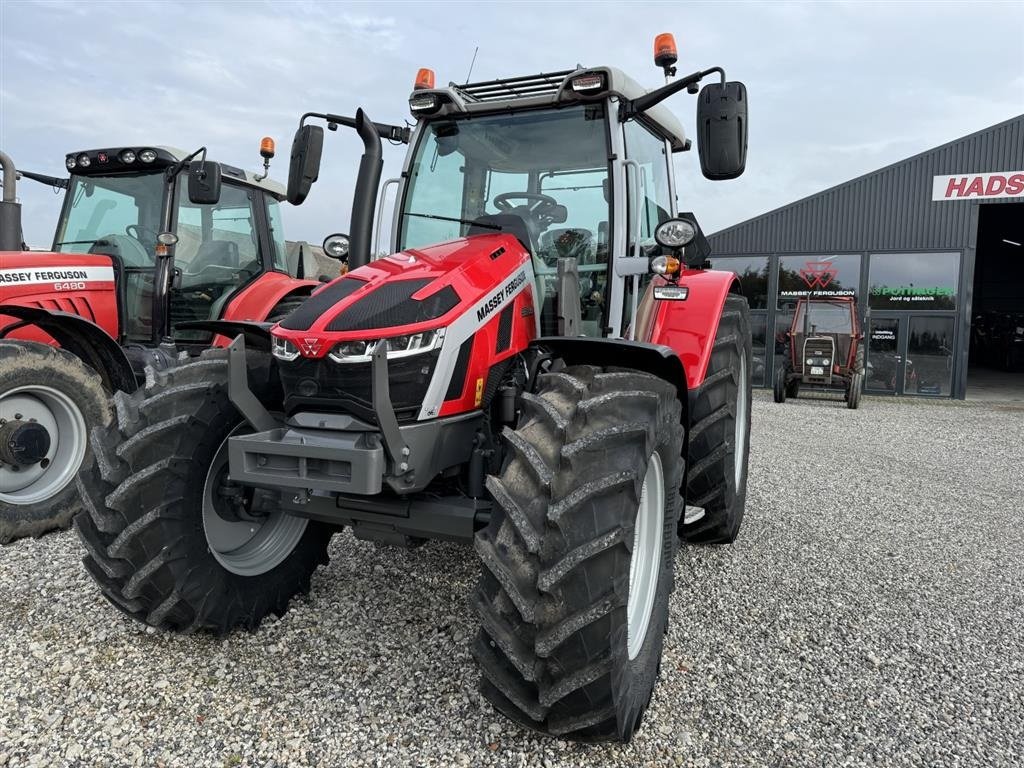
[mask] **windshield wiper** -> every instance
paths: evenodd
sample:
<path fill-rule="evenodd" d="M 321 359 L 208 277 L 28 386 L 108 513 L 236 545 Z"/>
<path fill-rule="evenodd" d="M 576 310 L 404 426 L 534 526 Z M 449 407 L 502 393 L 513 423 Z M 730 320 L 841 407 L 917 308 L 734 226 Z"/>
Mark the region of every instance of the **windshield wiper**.
<path fill-rule="evenodd" d="M 465 224 L 498 231 L 504 230 L 502 226 L 496 224 L 479 222 L 479 220 L 470 220 L 459 218 L 436 215 L 408 212 L 406 212 L 401 215 L 423 218 L 453 222 Z"/>
<path fill-rule="evenodd" d="M 103 239 L 93 239 L 89 240 L 61 241 L 54 244 L 54 248 L 67 244 L 88 244 L 108 246 L 114 245 L 110 241 Z"/>

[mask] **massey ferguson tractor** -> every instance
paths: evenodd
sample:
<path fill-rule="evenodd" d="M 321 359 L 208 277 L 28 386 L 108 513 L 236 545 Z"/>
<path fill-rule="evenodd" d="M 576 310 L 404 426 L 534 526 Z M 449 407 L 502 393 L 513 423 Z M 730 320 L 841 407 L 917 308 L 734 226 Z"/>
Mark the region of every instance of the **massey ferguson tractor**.
<path fill-rule="evenodd" d="M 235 337 L 231 344 L 188 364 L 150 373 L 144 389 L 115 396 L 115 422 L 94 432 L 95 469 L 80 476 L 89 511 L 75 518 L 88 570 L 117 609 L 154 627 L 180 632 L 254 629 L 268 613 L 281 614 L 327 558 L 330 536 L 347 525 L 358 539 L 412 548 L 431 538 L 472 542 L 482 570 L 471 600 L 481 627 L 473 645 L 485 695 L 503 714 L 536 731 L 579 740 L 629 740 L 640 724 L 659 674 L 678 540 L 731 543 L 739 532 L 745 502 L 751 395 L 751 342 L 747 303 L 731 273 L 701 270 L 707 251 L 693 215 L 677 213 L 671 154 L 691 146 L 664 100 L 715 75 L 698 94 L 698 134 L 702 171 L 710 179 L 732 179 L 744 169 L 747 139 L 746 89 L 715 66 L 646 90 L 614 67 L 595 67 L 438 88 L 430 70 L 421 70 L 408 105 L 417 120 L 398 190 L 391 255 L 370 261 L 370 239 L 381 168 L 381 138 L 403 141 L 403 128 L 371 122 L 365 115 L 304 115 L 292 147 L 288 199 L 300 204 L 318 175 L 324 131 L 310 121 L 355 128 L 364 145 L 352 210 L 348 274 L 324 287 L 277 325 L 204 322 L 191 326 Z M 667 35 L 656 44 L 657 63 L 674 75 L 675 47 Z"/>
<path fill-rule="evenodd" d="M 825 390 L 842 390 L 848 408 L 856 409 L 859 404 L 865 376 L 863 339 L 853 297 L 831 297 L 827 299 L 806 297 L 798 299 L 790 330 L 786 332 L 788 354 L 776 374 L 773 389 L 775 403 L 784 403 L 787 397 L 796 398 L 803 387 Z"/>
<path fill-rule="evenodd" d="M 288 275 L 279 203 L 285 188 L 261 176 L 163 147 L 132 147 L 75 152 L 65 157 L 70 179 L 17 171 L 4 155 L 4 200 L 0 222 L 0 543 L 66 526 L 80 506 L 73 478 L 90 456 L 87 436 L 93 427 L 109 422 L 109 393 L 134 390 L 144 378 L 144 367 L 164 368 L 185 351 L 197 352 L 209 345 L 211 333 L 174 330 L 178 322 L 213 318 L 258 321 L 283 317 L 321 283 Z M 29 252 L 23 248 L 15 181 L 19 175 L 66 190 L 51 252 Z M 267 162 L 273 154 L 272 141 L 266 138 L 260 150 Z"/>

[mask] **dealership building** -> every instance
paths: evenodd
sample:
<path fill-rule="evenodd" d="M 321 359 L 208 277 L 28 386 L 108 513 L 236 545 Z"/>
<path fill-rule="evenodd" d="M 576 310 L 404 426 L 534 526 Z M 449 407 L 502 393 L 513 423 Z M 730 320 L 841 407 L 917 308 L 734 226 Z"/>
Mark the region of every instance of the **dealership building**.
<path fill-rule="evenodd" d="M 1021 115 L 710 235 L 713 267 L 737 272 L 752 310 L 756 385 L 769 386 L 782 361 L 795 303 L 799 297 L 855 296 L 867 350 L 865 392 L 897 395 L 964 398 L 990 391 L 1024 391 L 1024 119 Z"/>

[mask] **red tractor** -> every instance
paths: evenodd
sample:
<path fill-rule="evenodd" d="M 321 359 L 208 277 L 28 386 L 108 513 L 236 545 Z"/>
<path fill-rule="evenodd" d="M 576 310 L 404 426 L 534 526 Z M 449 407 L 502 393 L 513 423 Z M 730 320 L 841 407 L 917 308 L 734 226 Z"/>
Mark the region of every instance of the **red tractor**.
<path fill-rule="evenodd" d="M 848 408 L 856 409 L 859 404 L 865 376 L 863 338 L 860 328 L 854 297 L 805 298 L 798 300 L 790 330 L 786 332 L 787 355 L 777 372 L 774 383 L 774 401 L 781 404 L 789 397 L 796 398 L 803 387 L 825 390 L 842 390 Z"/>
<path fill-rule="evenodd" d="M 288 274 L 279 202 L 284 199 L 285 188 L 267 178 L 160 146 L 81 151 L 67 155 L 68 180 L 17 171 L 4 155 L 4 201 L 0 215 L 0 543 L 67 525 L 81 504 L 73 479 L 89 456 L 88 435 L 92 428 L 109 422 L 109 393 L 134 390 L 148 365 L 162 370 L 184 351 L 196 353 L 210 344 L 211 333 L 175 330 L 178 322 L 208 319 L 259 321 L 283 317 L 321 283 Z M 19 175 L 66 190 L 51 253 L 24 250 L 15 186 Z M 269 138 L 261 148 L 267 162 L 274 151 Z"/>
<path fill-rule="evenodd" d="M 354 127 L 364 144 L 354 200 L 348 274 L 321 289 L 278 325 L 202 326 L 237 336 L 227 349 L 208 352 L 195 362 L 152 374 L 143 390 L 116 396 L 118 420 L 93 436 L 98 466 L 81 477 L 89 511 L 76 517 L 87 568 L 114 606 L 151 626 L 174 631 L 251 629 L 307 588 L 334 532 L 348 525 L 356 538 L 409 547 L 433 538 L 472 542 L 482 569 L 471 601 L 481 624 L 472 649 L 483 675 L 482 691 L 498 710 L 530 729 L 579 740 L 629 740 L 641 722 L 659 672 L 679 537 L 698 542 L 732 542 L 739 532 L 745 501 L 751 405 L 751 340 L 747 305 L 732 274 L 701 269 L 708 250 L 692 215 L 677 213 L 671 153 L 690 149 L 682 127 L 662 101 L 717 74 L 699 95 L 698 134 L 703 172 L 709 179 L 734 179 L 746 164 L 746 89 L 713 67 L 648 90 L 610 66 L 435 88 L 431 71 L 422 70 L 408 104 L 417 121 L 398 191 L 392 255 L 370 261 L 370 239 L 381 169 L 381 138 L 403 140 L 403 128 L 373 123 L 365 116 L 304 115 L 292 149 L 289 200 L 300 204 L 318 175 L 324 131 L 309 120 Z M 675 50 L 663 37 L 659 63 L 671 71 Z"/>

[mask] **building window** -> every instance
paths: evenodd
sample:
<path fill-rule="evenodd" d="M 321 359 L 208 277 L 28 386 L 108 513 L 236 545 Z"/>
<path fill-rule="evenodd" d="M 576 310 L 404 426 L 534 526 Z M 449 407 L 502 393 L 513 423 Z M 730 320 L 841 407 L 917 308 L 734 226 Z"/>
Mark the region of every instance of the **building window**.
<path fill-rule="evenodd" d="M 861 256 L 856 254 L 837 255 L 783 256 L 779 258 L 778 309 L 792 310 L 800 297 L 829 298 L 843 296 L 851 296 L 856 298 L 860 280 Z"/>
<path fill-rule="evenodd" d="M 874 309 L 903 310 L 955 310 L 959 275 L 960 254 L 956 252 L 941 253 L 905 253 L 871 254 L 869 266 L 869 284 L 870 307 Z"/>
<path fill-rule="evenodd" d="M 709 260 L 713 269 L 733 272 L 738 276 L 743 294 L 747 299 L 750 309 L 766 309 L 768 305 L 769 262 L 768 256 L 752 256 L 750 257 L 713 257 Z"/>

